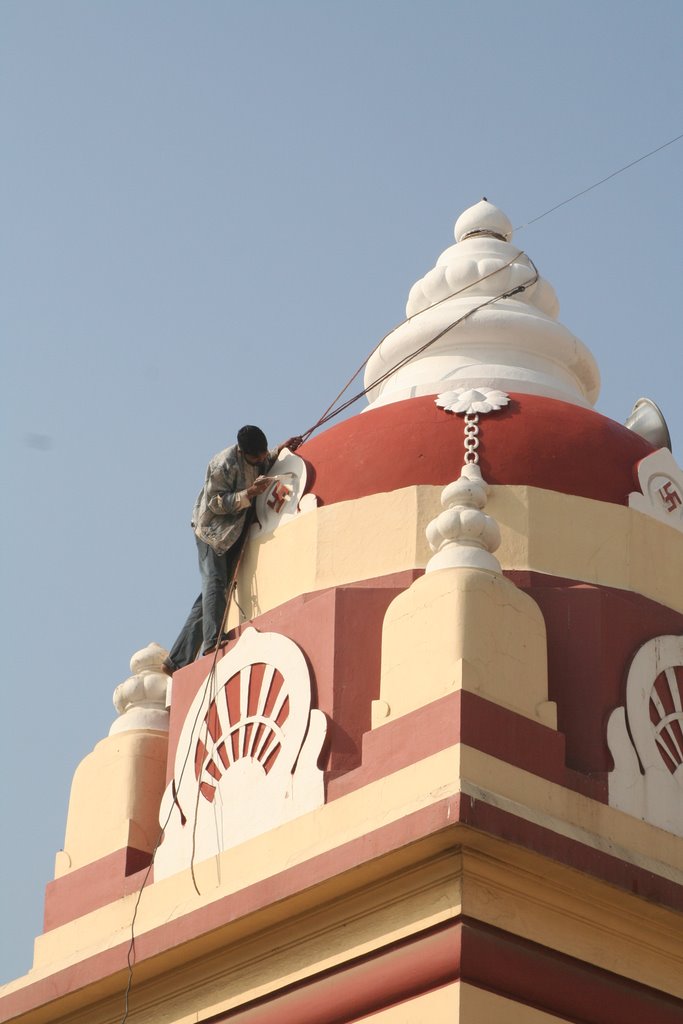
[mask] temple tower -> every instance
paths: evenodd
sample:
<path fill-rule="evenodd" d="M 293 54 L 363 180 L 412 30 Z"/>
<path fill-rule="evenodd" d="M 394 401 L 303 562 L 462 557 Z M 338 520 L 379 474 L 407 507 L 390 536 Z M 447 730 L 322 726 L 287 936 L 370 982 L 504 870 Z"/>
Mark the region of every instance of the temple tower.
<path fill-rule="evenodd" d="M 231 640 L 216 659 L 202 658 L 166 682 L 156 644 L 133 656 L 130 678 L 115 690 L 118 718 L 74 777 L 64 850 L 59 853 L 31 972 L 0 990 L 0 1020 L 81 1024 L 186 1024 L 197 1022 L 324 1024 L 365 1020 L 377 1024 L 552 1024 L 681 1024 L 683 1004 L 683 472 L 640 415 L 627 428 L 594 411 L 600 379 L 591 351 L 559 322 L 556 292 L 517 245 L 507 216 L 484 199 L 459 216 L 453 244 L 409 293 L 406 320 L 383 341 L 366 365 L 367 409 L 308 441 L 296 454 L 282 452 L 272 488 L 259 498 L 229 621 Z"/>

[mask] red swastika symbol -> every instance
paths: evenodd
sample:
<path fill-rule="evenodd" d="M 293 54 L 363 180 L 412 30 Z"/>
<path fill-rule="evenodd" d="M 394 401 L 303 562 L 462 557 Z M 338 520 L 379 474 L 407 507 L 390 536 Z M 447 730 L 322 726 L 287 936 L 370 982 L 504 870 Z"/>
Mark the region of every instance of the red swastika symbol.
<path fill-rule="evenodd" d="M 680 494 L 671 481 L 668 481 L 663 487 L 659 489 L 658 493 L 666 509 L 667 513 L 673 512 L 678 506 L 683 504 L 683 500 Z"/>
<path fill-rule="evenodd" d="M 283 484 L 278 482 L 274 486 L 270 496 L 266 503 L 268 507 L 274 510 L 278 515 L 281 511 L 283 505 L 287 499 L 290 490 Z"/>

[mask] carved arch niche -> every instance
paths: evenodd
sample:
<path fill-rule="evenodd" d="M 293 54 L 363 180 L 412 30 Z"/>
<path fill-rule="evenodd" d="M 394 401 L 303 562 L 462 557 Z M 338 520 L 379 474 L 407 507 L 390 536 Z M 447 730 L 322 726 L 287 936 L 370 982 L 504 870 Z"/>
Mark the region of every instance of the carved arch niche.
<path fill-rule="evenodd" d="M 155 856 L 155 880 L 176 873 L 310 811 L 324 804 L 323 772 L 317 765 L 328 727 L 325 713 L 312 707 L 311 678 L 304 654 L 292 640 L 278 633 L 260 633 L 250 626 L 206 679 L 189 708 L 179 738 L 172 779 L 162 799 L 160 817 L 165 836 Z"/>
<path fill-rule="evenodd" d="M 635 655 L 627 678 L 625 706 L 618 707 L 611 713 L 607 730 L 607 741 L 615 766 L 609 777 L 609 805 L 683 837 L 683 636 L 660 636 L 644 644 Z"/>

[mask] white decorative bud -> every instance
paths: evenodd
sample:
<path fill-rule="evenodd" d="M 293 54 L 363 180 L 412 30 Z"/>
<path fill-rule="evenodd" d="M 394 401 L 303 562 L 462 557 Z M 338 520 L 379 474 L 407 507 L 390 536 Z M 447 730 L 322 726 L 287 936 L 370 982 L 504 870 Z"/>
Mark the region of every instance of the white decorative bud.
<path fill-rule="evenodd" d="M 492 554 L 499 546 L 501 541 L 500 530 L 495 519 L 482 511 L 487 501 L 488 486 L 483 479 L 478 465 L 472 463 L 463 466 L 460 478 L 444 488 L 440 499 L 445 510 L 428 525 L 426 532 L 427 538 L 434 555 L 427 564 L 426 572 L 455 567 L 473 567 L 501 573 L 500 563 Z"/>
<path fill-rule="evenodd" d="M 157 643 L 150 643 L 147 647 L 135 653 L 129 662 L 133 674 L 116 688 L 113 695 L 113 703 L 120 717 L 112 724 L 109 735 L 137 729 L 168 731 L 168 713 L 166 709 L 166 699 L 169 677 L 162 669 L 162 664 L 169 653 Z"/>
<path fill-rule="evenodd" d="M 484 197 L 480 202 L 469 208 L 460 215 L 455 224 L 454 235 L 456 242 L 460 242 L 469 237 L 476 236 L 490 236 L 508 242 L 512 239 L 513 231 L 513 225 L 507 216 Z"/>
<path fill-rule="evenodd" d="M 130 661 L 130 667 L 131 673 L 136 674 L 147 671 L 158 672 L 162 671 L 162 666 L 164 661 L 168 656 L 168 651 L 156 643 L 152 642 L 142 649 L 133 654 Z"/>

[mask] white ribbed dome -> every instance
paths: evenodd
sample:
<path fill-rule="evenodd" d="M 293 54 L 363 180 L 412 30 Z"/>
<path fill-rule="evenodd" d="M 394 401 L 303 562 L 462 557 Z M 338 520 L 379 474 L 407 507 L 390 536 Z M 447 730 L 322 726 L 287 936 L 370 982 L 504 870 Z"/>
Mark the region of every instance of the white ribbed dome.
<path fill-rule="evenodd" d="M 510 241 L 514 230 L 508 217 L 485 198 L 461 214 L 455 225 L 456 244 L 443 251 L 433 268 L 411 288 L 406 308 L 407 320 L 389 335 L 367 363 L 365 382 L 373 406 L 425 394 L 438 394 L 449 388 L 482 387 L 547 396 L 583 406 L 595 404 L 599 391 L 599 372 L 592 355 L 583 343 L 558 321 L 559 304 L 553 287 L 540 276 L 527 254 Z M 374 389 L 372 383 L 388 372 L 388 378 Z M 404 365 L 392 372 L 404 360 Z"/>

